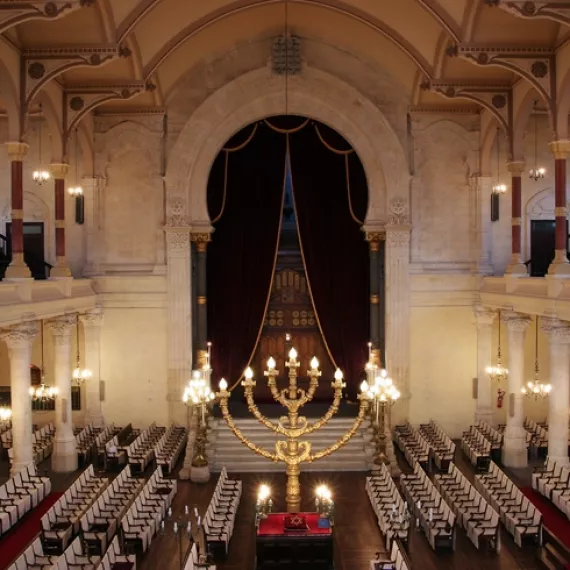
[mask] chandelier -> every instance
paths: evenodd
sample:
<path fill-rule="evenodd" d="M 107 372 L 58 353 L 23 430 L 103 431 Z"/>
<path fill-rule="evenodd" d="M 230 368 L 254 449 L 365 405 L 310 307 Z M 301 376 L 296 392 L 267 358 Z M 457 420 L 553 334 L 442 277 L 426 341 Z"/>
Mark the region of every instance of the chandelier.
<path fill-rule="evenodd" d="M 500 130 L 501 129 L 497 128 L 496 138 L 497 166 L 497 172 L 496 183 L 493 185 L 492 190 L 493 194 L 501 195 L 507 193 L 507 186 L 500 182 Z"/>
<path fill-rule="evenodd" d="M 535 181 L 540 179 L 544 179 L 546 171 L 544 167 L 538 167 L 537 150 L 538 137 L 537 134 L 537 112 L 536 107 L 537 103 L 536 100 L 533 107 L 534 115 L 534 168 L 529 169 L 529 178 Z"/>
<path fill-rule="evenodd" d="M 6 406 L 2 406 L 1 408 L 0 406 L 0 421 L 6 421 L 10 419 L 12 415 L 12 410 Z"/>
<path fill-rule="evenodd" d="M 32 176 L 33 181 L 39 186 L 41 186 L 50 179 L 51 175 L 48 171 L 42 168 L 42 125 L 43 121 L 42 106 L 40 103 L 40 108 L 39 137 L 39 167 L 33 171 Z"/>
<path fill-rule="evenodd" d="M 76 127 L 75 132 L 75 166 L 74 164 L 75 172 L 75 186 L 68 187 L 68 193 L 74 197 L 83 196 L 83 189 L 78 183 L 78 146 L 79 148 L 78 139 L 78 130 Z"/>
<path fill-rule="evenodd" d="M 499 310 L 498 337 L 498 343 L 497 362 L 496 366 L 490 366 L 486 368 L 486 372 L 493 381 L 497 381 L 499 383 L 506 381 L 509 373 L 508 369 L 503 367 L 501 361 L 501 316 Z"/>
<path fill-rule="evenodd" d="M 42 319 L 40 329 L 41 351 L 41 383 L 37 386 L 30 386 L 29 391 L 30 396 L 33 401 L 46 402 L 55 400 L 59 392 L 58 388 L 49 386 L 45 384 L 44 354 L 44 327 Z"/>
<path fill-rule="evenodd" d="M 76 342 L 77 346 L 76 359 L 76 367 L 72 374 L 72 378 L 76 385 L 82 385 L 85 381 L 92 377 L 92 371 L 86 368 L 82 369 L 80 363 L 79 333 L 79 322 L 77 319 L 76 326 Z"/>
<path fill-rule="evenodd" d="M 537 315 L 536 320 L 535 343 L 535 366 L 532 380 L 527 383 L 527 385 L 521 388 L 521 392 L 528 397 L 532 397 L 536 400 L 547 397 L 551 393 L 552 387 L 550 384 L 545 384 L 540 381 L 540 375 L 538 355 L 538 328 L 539 318 Z"/>

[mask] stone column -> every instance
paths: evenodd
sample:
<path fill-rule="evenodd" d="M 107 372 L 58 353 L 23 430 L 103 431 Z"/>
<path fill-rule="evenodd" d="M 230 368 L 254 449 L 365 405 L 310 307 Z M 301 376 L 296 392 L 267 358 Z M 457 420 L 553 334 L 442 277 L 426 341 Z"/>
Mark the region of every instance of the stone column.
<path fill-rule="evenodd" d="M 479 305 L 474 307 L 474 316 L 477 328 L 477 398 L 475 416 L 476 421 L 483 421 L 491 425 L 493 424 L 492 387 L 490 378 L 486 370 L 492 360 L 492 339 L 493 323 L 497 312 Z"/>
<path fill-rule="evenodd" d="M 386 235 L 386 258 L 385 267 L 386 283 L 385 287 L 386 303 L 386 364 L 388 371 L 402 395 L 401 401 L 395 405 L 394 410 L 395 421 L 398 422 L 408 416 L 410 394 L 409 389 L 410 327 L 410 280 L 409 271 L 410 249 L 410 237 L 411 227 L 408 223 L 408 212 L 407 203 L 404 199 L 396 198 L 390 203 L 390 224 L 385 227 Z"/>
<path fill-rule="evenodd" d="M 71 343 L 73 331 L 76 326 L 77 314 L 66 314 L 48 321 L 47 325 L 52 334 L 54 343 L 54 355 L 55 385 L 58 390 L 58 395 L 55 402 L 55 425 L 56 429 L 52 459 L 52 471 L 57 472 L 71 472 L 76 470 L 78 466 L 77 450 L 72 421 L 71 394 L 72 371 L 71 366 Z"/>
<path fill-rule="evenodd" d="M 100 427 L 104 425 L 104 419 L 102 411 L 101 394 L 101 380 L 100 376 L 101 346 L 100 338 L 103 319 L 103 311 L 101 307 L 98 307 L 78 316 L 83 325 L 84 339 L 84 360 L 86 368 L 90 370 L 92 375 L 89 379 L 85 381 L 85 402 L 86 406 L 85 415 L 85 424 L 92 424 L 96 427 Z"/>
<path fill-rule="evenodd" d="M 207 363 L 207 341 L 208 343 L 207 331 L 207 256 L 206 258 L 207 245 L 211 240 L 211 234 L 208 232 L 195 233 L 194 231 L 191 235 L 191 241 L 195 244 L 194 248 L 197 258 L 195 287 L 196 313 L 195 317 L 196 321 L 196 337 L 194 340 L 194 345 L 196 352 L 196 367 L 201 367 Z"/>
<path fill-rule="evenodd" d="M 382 242 L 385 238 L 385 234 L 379 231 L 366 231 L 366 239 L 369 243 L 370 269 L 370 339 L 372 346 L 372 352 L 377 365 L 383 364 L 385 356 L 381 354 L 382 347 L 381 342 L 383 334 L 383 313 L 381 309 L 384 299 L 383 283 L 381 282 L 380 275 L 381 260 L 380 259 Z"/>
<path fill-rule="evenodd" d="M 31 273 L 24 260 L 23 225 L 24 214 L 23 199 L 23 161 L 28 149 L 28 145 L 21 142 L 6 142 L 11 166 L 11 237 L 12 259 L 10 264 L 6 270 L 5 279 L 22 279 L 31 278 Z"/>
<path fill-rule="evenodd" d="M 524 345 L 526 331 L 531 321 L 529 316 L 513 312 L 503 312 L 502 317 L 507 324 L 508 340 L 508 367 L 509 371 L 507 393 L 507 424 L 505 432 L 502 454 L 503 464 L 508 467 L 525 467 L 528 462 L 526 442 L 526 432 L 523 426 L 524 415 L 523 408 L 523 396 L 521 389 L 525 383 L 524 358 Z"/>
<path fill-rule="evenodd" d="M 32 419 L 31 402 L 29 392 L 31 381 L 30 370 L 33 341 L 37 332 L 37 322 L 23 322 L 0 332 L 0 336 L 7 344 L 10 362 L 12 425 L 13 444 L 14 456 L 11 471 L 12 476 L 29 466 L 34 464 L 32 437 Z"/>
<path fill-rule="evenodd" d="M 552 388 L 549 398 L 548 433 L 548 457 L 558 463 L 569 464 L 568 447 L 569 429 L 568 425 L 570 406 L 570 323 L 553 319 L 543 319 L 541 329 L 549 337 L 550 357 L 550 381 Z"/>
<path fill-rule="evenodd" d="M 190 226 L 169 226 L 165 228 L 167 255 L 168 317 L 168 395 L 170 420 L 186 425 L 186 408 L 182 401 L 183 389 L 191 377 L 192 357 L 191 300 L 192 291 L 190 257 Z"/>
<path fill-rule="evenodd" d="M 521 255 L 521 231 L 522 209 L 522 183 L 521 174 L 524 170 L 525 166 L 524 162 L 520 161 L 506 163 L 509 171 L 511 172 L 511 191 L 512 195 L 511 232 L 512 238 L 511 261 L 506 270 L 506 274 L 513 276 L 526 276 L 528 273 L 526 267 L 523 263 Z"/>
<path fill-rule="evenodd" d="M 55 163 L 50 165 L 50 169 L 54 182 L 55 210 L 55 239 L 56 265 L 50 270 L 50 278 L 56 279 L 67 278 L 71 278 L 71 271 L 67 263 L 66 256 L 65 217 L 65 178 L 69 169 L 69 165 L 62 163 Z"/>
<path fill-rule="evenodd" d="M 84 243 L 85 261 L 85 266 L 83 272 L 85 276 L 93 276 L 102 274 L 101 265 L 103 258 L 103 243 L 101 239 L 103 218 L 100 211 L 103 205 L 100 194 L 105 184 L 105 179 L 98 177 L 86 177 L 82 179 L 82 186 L 84 191 L 85 207 L 85 239 Z"/>
<path fill-rule="evenodd" d="M 556 222 L 555 237 L 555 256 L 548 270 L 548 275 L 552 275 L 564 277 L 570 277 L 570 265 L 567 258 L 567 205 L 566 176 L 566 161 L 567 157 L 570 152 L 570 140 L 560 140 L 550 143 L 550 147 L 555 157 L 555 218 Z"/>

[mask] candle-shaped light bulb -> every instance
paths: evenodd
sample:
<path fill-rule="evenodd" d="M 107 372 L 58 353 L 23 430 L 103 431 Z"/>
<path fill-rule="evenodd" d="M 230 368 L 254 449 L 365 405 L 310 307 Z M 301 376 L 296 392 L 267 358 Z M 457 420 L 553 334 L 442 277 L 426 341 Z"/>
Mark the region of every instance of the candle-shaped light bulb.
<path fill-rule="evenodd" d="M 289 356 L 290 360 L 295 361 L 298 355 L 298 354 L 295 348 L 293 346 L 289 352 Z"/>
<path fill-rule="evenodd" d="M 342 371 L 338 368 L 337 368 L 334 374 L 334 379 L 338 381 L 343 379 L 343 375 Z"/>
<path fill-rule="evenodd" d="M 253 370 L 248 366 L 245 371 L 244 374 L 245 378 L 248 380 L 252 379 L 253 377 Z"/>
<path fill-rule="evenodd" d="M 223 378 L 222 378 L 219 383 L 219 387 L 221 391 L 226 391 L 228 387 L 228 385 L 227 381 Z"/>
<path fill-rule="evenodd" d="M 276 366 L 276 362 L 274 358 L 272 357 L 270 357 L 267 362 L 267 366 L 269 370 L 274 370 Z"/>
<path fill-rule="evenodd" d="M 372 360 L 372 342 L 370 342 L 368 343 L 369 353 L 369 362 L 373 361 Z"/>
<path fill-rule="evenodd" d="M 317 370 L 319 367 L 319 362 L 316 356 L 315 357 L 314 356 L 310 362 L 310 365 L 312 370 Z"/>
<path fill-rule="evenodd" d="M 367 381 L 365 380 L 361 383 L 360 388 L 361 392 L 364 393 L 368 392 L 369 388 L 369 385 Z"/>

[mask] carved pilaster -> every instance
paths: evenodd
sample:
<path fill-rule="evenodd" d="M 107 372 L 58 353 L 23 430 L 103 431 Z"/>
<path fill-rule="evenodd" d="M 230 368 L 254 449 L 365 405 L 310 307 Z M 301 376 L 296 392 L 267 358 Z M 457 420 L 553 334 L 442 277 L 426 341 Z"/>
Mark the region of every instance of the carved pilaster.
<path fill-rule="evenodd" d="M 83 190 L 85 202 L 85 232 L 86 246 L 85 250 L 86 256 L 86 263 L 83 272 L 84 276 L 93 276 L 102 274 L 102 264 L 104 260 L 104 224 L 105 220 L 104 211 L 104 192 L 106 185 L 106 179 L 101 177 L 84 177 L 81 183 Z"/>
<path fill-rule="evenodd" d="M 475 419 L 479 421 L 484 421 L 490 424 L 493 422 L 492 393 L 492 389 L 491 380 L 487 372 L 487 368 L 492 361 L 493 355 L 493 344 L 492 340 L 493 324 L 497 316 L 497 312 L 491 309 L 478 305 L 474 307 L 474 318 L 477 328 L 477 398 L 475 415 Z"/>
<path fill-rule="evenodd" d="M 392 200 L 389 205 L 389 223 L 386 227 L 386 264 L 385 269 L 386 281 L 385 285 L 386 305 L 386 364 L 391 375 L 403 396 L 405 409 L 395 410 L 406 415 L 409 397 L 410 321 L 410 277 L 409 272 L 410 250 L 410 239 L 409 210 L 407 200 L 401 196 Z"/>

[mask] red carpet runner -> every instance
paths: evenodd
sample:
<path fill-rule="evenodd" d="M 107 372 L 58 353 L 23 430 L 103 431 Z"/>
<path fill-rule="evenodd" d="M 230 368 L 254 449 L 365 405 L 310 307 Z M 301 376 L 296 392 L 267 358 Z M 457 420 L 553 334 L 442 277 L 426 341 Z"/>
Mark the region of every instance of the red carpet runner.
<path fill-rule="evenodd" d="M 0 540 L 0 570 L 4 570 L 9 567 L 34 539 L 39 533 L 41 529 L 41 518 L 55 503 L 64 493 L 52 492 L 34 509 L 25 515 L 20 522 L 3 537 Z"/>
<path fill-rule="evenodd" d="M 521 491 L 529 500 L 541 513 L 543 517 L 543 525 L 548 528 L 551 533 L 570 550 L 570 522 L 566 516 L 562 513 L 548 500 L 530 488 L 522 486 Z"/>

